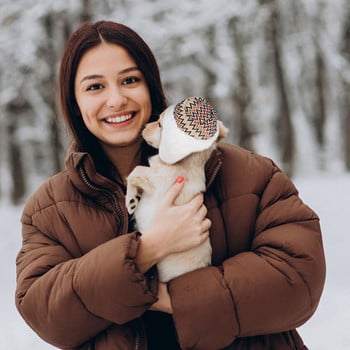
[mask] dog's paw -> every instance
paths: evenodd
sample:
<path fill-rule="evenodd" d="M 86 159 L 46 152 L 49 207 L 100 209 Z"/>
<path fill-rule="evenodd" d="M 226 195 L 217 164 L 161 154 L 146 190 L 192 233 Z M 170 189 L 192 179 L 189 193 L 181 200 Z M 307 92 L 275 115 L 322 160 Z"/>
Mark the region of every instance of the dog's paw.
<path fill-rule="evenodd" d="M 140 192 L 139 194 L 135 189 L 132 190 L 128 188 L 126 196 L 126 206 L 129 214 L 133 214 L 135 211 L 138 205 L 141 198 Z"/>

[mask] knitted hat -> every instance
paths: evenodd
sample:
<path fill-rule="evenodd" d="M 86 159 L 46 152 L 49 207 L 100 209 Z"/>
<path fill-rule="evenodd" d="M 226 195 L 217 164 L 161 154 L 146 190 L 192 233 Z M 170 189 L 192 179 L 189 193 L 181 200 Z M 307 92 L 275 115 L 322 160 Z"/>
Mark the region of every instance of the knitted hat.
<path fill-rule="evenodd" d="M 170 106 L 164 111 L 162 123 L 162 133 L 159 148 L 159 155 L 162 161 L 170 164 L 174 164 L 192 153 L 201 151 L 209 148 L 217 139 L 219 132 L 217 113 L 205 98 L 197 97 L 189 97 L 175 105 Z"/>

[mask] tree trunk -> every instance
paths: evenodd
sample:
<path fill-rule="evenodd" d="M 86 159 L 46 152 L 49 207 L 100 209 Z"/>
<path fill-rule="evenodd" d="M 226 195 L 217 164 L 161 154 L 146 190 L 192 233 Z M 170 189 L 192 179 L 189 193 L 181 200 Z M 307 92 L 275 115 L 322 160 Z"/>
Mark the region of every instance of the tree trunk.
<path fill-rule="evenodd" d="M 346 83 L 345 89 L 347 97 L 345 100 L 344 112 L 343 119 L 343 130 L 344 146 L 344 150 L 345 166 L 347 171 L 350 171 L 350 118 L 350 104 L 349 100 L 350 92 L 350 85 Z"/>
<path fill-rule="evenodd" d="M 325 139 L 324 132 L 324 128 L 326 120 L 326 113 L 325 90 L 325 79 L 324 75 L 325 69 L 324 61 L 320 50 L 317 50 L 316 62 L 316 80 L 315 84 L 317 93 L 315 106 L 314 123 L 316 134 L 317 141 L 320 147 L 324 148 Z"/>
<path fill-rule="evenodd" d="M 283 166 L 285 172 L 292 176 L 294 171 L 294 133 L 291 118 L 291 111 L 288 98 L 288 89 L 285 77 L 282 60 L 282 51 L 280 39 L 281 32 L 280 17 L 276 1 L 272 0 L 270 3 L 271 13 L 270 32 L 273 54 L 273 62 L 275 71 L 276 87 L 276 93 L 278 97 L 276 128 L 277 147 L 280 147 L 281 159 Z"/>
<path fill-rule="evenodd" d="M 233 90 L 232 98 L 235 122 L 234 125 L 234 130 L 238 130 L 238 144 L 247 149 L 253 150 L 252 135 L 253 137 L 253 132 L 250 123 L 250 117 L 248 111 L 251 101 L 251 93 L 248 81 L 246 62 L 244 51 L 244 39 L 239 30 L 239 20 L 236 18 L 232 18 L 229 22 L 230 31 L 232 32 L 232 45 L 237 56 L 238 62 L 238 71 L 237 73 L 238 83 Z"/>
<path fill-rule="evenodd" d="M 12 101 L 8 104 L 6 108 L 6 112 L 11 116 L 7 124 L 8 142 L 9 142 L 8 147 L 9 156 L 10 173 L 12 181 L 11 187 L 10 198 L 11 202 L 15 204 L 19 204 L 26 193 L 27 186 L 26 182 L 26 178 L 24 173 L 24 169 L 21 148 L 20 144 L 17 138 L 18 121 L 27 114 L 30 109 L 30 105 L 23 99 L 17 98 L 16 100 Z"/>
<path fill-rule="evenodd" d="M 343 86 L 342 103 L 342 134 L 344 149 L 344 159 L 346 170 L 350 172 L 350 82 L 348 81 L 342 76 L 343 81 L 342 86 Z M 350 11 L 346 17 L 347 19 L 346 24 L 343 31 L 342 46 L 341 52 L 346 60 L 350 65 Z"/>

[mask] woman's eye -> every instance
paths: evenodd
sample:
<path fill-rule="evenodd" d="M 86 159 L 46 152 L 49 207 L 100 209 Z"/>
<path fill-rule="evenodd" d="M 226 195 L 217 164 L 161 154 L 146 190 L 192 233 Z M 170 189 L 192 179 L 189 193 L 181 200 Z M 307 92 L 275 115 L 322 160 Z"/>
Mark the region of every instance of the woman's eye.
<path fill-rule="evenodd" d="M 133 84 L 141 80 L 137 77 L 129 77 L 125 79 L 124 80 L 122 84 L 125 85 Z"/>
<path fill-rule="evenodd" d="M 92 91 L 97 90 L 102 88 L 102 85 L 100 84 L 91 84 L 93 85 L 89 85 L 86 90 L 88 91 Z"/>

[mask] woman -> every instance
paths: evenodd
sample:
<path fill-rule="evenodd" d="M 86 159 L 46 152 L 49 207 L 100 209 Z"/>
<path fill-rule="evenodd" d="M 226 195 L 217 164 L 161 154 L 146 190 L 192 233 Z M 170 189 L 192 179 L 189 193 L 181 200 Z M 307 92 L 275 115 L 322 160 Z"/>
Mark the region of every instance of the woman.
<path fill-rule="evenodd" d="M 156 62 L 150 49 L 138 35 L 129 28 L 113 22 L 83 24 L 68 40 L 61 63 L 59 75 L 60 104 L 65 121 L 74 140 L 66 161 L 66 170 L 51 178 L 30 197 L 22 213 L 23 245 L 17 257 L 17 276 L 16 305 L 23 318 L 47 342 L 64 349 L 270 349 L 306 349 L 295 329 L 311 317 L 319 302 L 325 278 L 325 264 L 318 216 L 302 202 L 294 186 L 271 160 L 234 146 L 222 143 L 206 165 L 207 191 L 182 207 L 173 204 L 186 179 L 180 178 L 174 183 L 161 203 L 146 234 L 135 231 L 125 208 L 125 179 L 136 164 L 147 164 L 147 158 L 156 152 L 143 142 L 140 133 L 144 124 L 156 118 L 167 105 Z M 158 282 L 156 264 L 161 258 L 171 253 L 186 250 L 203 242 L 209 233 L 213 249 L 212 266 L 194 271 L 174 279 L 166 285 Z"/>

